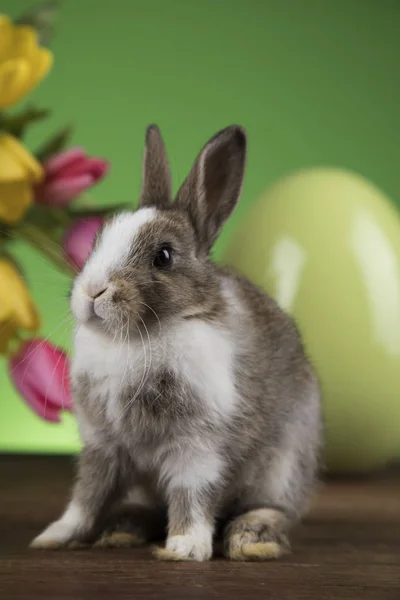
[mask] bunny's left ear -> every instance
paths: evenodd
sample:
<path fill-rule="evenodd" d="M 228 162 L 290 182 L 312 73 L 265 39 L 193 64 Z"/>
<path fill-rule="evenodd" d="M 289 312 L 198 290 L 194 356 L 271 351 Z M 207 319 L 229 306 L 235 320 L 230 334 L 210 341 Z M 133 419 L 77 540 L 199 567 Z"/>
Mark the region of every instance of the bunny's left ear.
<path fill-rule="evenodd" d="M 201 253 L 208 254 L 224 223 L 229 217 L 239 201 L 245 167 L 247 141 L 244 129 L 238 126 L 231 126 L 216 134 L 204 147 L 198 156 L 190 173 L 178 192 L 175 204 L 178 208 L 187 212 L 195 230 Z"/>

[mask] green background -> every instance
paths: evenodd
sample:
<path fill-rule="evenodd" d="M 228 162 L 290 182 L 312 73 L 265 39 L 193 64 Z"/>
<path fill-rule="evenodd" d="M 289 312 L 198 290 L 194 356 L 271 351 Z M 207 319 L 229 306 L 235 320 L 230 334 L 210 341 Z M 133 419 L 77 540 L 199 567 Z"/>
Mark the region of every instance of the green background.
<path fill-rule="evenodd" d="M 183 178 L 201 145 L 217 130 L 236 121 L 247 128 L 250 140 L 248 168 L 242 203 L 217 246 L 216 255 L 223 249 L 234 226 L 263 189 L 281 176 L 305 166 L 335 165 L 353 169 L 373 181 L 400 206 L 399 140 L 400 136 L 400 4 L 395 0 L 165 0 L 64 0 L 54 43 L 55 65 L 49 77 L 30 98 L 55 112 L 45 124 L 35 126 L 26 141 L 32 149 L 60 125 L 73 122 L 76 126 L 73 142 L 84 146 L 88 152 L 108 158 L 113 163 L 109 177 L 93 191 L 99 203 L 136 201 L 140 184 L 142 146 L 145 127 L 150 121 L 160 124 L 168 147 L 176 187 Z M 73 451 L 79 444 L 73 417 L 66 416 L 62 425 L 48 425 L 32 414 L 10 385 L 4 363 L 0 375 L 0 450 Z M 65 296 L 69 283 L 30 249 L 16 246 L 15 251 L 23 265 L 35 299 L 43 315 L 43 333 L 68 348 L 71 330 L 64 318 L 68 311 Z M 34 3 L 24 0 L 2 0 L 1 11 L 15 17 Z"/>

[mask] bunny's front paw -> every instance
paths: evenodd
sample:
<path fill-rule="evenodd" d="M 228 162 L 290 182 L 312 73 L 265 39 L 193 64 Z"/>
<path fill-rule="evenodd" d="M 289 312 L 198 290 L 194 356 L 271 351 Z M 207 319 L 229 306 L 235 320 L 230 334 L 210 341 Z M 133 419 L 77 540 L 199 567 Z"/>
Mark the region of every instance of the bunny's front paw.
<path fill-rule="evenodd" d="M 50 525 L 38 536 L 31 542 L 30 547 L 34 549 L 44 549 L 53 550 L 68 546 L 72 542 L 75 530 L 70 527 L 67 523 L 60 519 Z"/>
<path fill-rule="evenodd" d="M 155 553 L 158 559 L 172 561 L 205 561 L 210 559 L 212 555 L 212 533 L 207 525 L 198 525 L 189 529 L 188 532 L 182 535 L 173 535 L 168 537 L 165 548 L 157 548 Z"/>
<path fill-rule="evenodd" d="M 51 524 L 38 536 L 31 542 L 30 547 L 34 549 L 47 549 L 52 550 L 66 547 L 75 548 L 85 546 L 81 542 L 78 533 L 83 531 L 83 525 L 84 521 L 82 512 L 76 504 L 71 503 L 61 518 Z"/>

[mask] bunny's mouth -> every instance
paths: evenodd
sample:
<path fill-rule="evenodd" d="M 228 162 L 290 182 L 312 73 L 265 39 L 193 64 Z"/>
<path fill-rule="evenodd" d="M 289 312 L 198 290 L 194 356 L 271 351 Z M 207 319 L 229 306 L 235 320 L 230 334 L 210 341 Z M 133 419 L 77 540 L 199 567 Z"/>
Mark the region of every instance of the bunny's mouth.
<path fill-rule="evenodd" d="M 99 303 L 96 298 L 88 294 L 84 288 L 80 286 L 73 289 L 71 296 L 71 310 L 77 321 L 82 324 L 92 320 L 98 320 L 102 318 L 102 313 L 99 309 Z"/>

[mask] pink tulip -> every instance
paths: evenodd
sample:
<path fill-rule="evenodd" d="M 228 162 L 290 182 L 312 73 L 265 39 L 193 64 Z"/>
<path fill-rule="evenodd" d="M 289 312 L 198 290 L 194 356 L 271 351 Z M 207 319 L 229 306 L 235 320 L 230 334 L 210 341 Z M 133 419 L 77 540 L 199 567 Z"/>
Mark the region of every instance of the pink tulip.
<path fill-rule="evenodd" d="M 61 207 L 65 206 L 71 201 L 104 177 L 108 170 L 109 163 L 103 159 L 88 157 L 82 148 L 75 147 L 57 154 L 44 163 L 45 176 L 43 181 L 35 188 L 35 199 L 37 203 L 41 204 Z"/>
<path fill-rule="evenodd" d="M 85 218 L 82 218 L 76 221 L 65 234 L 63 245 L 65 253 L 70 262 L 77 270 L 81 270 L 89 255 L 93 247 L 93 245 L 97 232 L 103 223 L 103 219 L 100 217 L 89 217 Z"/>
<path fill-rule="evenodd" d="M 72 406 L 69 382 L 69 364 L 67 356 L 63 351 L 44 340 L 38 339 L 32 339 L 24 342 L 17 354 L 12 357 L 9 364 L 10 376 L 16 388 L 28 404 L 39 416 L 47 421 L 54 422 L 60 422 L 60 410 L 72 411 Z"/>

